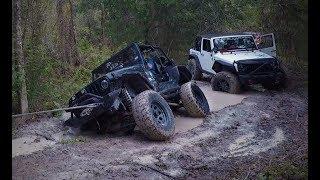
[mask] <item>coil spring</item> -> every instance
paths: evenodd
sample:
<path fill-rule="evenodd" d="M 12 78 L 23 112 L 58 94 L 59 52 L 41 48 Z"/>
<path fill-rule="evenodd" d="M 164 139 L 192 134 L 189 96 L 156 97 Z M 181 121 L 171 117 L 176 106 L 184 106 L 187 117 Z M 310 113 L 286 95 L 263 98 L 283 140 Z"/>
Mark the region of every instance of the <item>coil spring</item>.
<path fill-rule="evenodd" d="M 131 111 L 132 109 L 132 99 L 127 89 L 125 87 L 122 91 L 123 102 L 127 109 Z"/>

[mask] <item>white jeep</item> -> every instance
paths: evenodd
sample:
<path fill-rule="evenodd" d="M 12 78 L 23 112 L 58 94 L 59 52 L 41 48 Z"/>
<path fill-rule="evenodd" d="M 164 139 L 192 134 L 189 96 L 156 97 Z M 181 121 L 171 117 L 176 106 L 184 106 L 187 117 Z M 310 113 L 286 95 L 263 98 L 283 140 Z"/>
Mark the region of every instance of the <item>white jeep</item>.
<path fill-rule="evenodd" d="M 203 35 L 196 38 L 195 45 L 190 51 L 189 54 L 188 67 L 192 74 L 193 80 L 201 80 L 204 74 L 212 76 L 211 81 L 212 90 L 221 91 L 232 93 L 239 93 L 242 88 L 252 84 L 262 84 L 265 89 L 277 89 L 284 88 L 286 83 L 286 74 L 280 62 L 276 57 L 276 48 L 273 34 L 260 35 L 256 33 L 252 33 L 251 32 L 234 35 L 226 35 L 222 36 L 210 34 Z"/>

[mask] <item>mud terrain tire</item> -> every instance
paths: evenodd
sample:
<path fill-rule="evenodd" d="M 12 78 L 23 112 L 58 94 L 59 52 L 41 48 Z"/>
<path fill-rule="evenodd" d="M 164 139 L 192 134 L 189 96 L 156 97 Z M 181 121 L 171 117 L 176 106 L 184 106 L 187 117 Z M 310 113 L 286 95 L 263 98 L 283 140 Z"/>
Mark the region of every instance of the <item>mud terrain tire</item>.
<path fill-rule="evenodd" d="M 195 59 L 189 59 L 188 62 L 188 68 L 190 71 L 192 75 L 192 79 L 195 80 L 201 80 L 202 78 L 202 74 L 200 64 L 198 63 L 197 62 Z"/>
<path fill-rule="evenodd" d="M 225 71 L 221 71 L 214 75 L 211 80 L 211 84 L 212 90 L 216 91 L 220 91 L 227 92 L 232 94 L 236 94 L 240 93 L 241 89 L 241 86 L 239 81 L 236 75 L 230 72 Z"/>
<path fill-rule="evenodd" d="M 150 90 L 146 90 L 136 96 L 133 100 L 133 105 L 132 110 L 134 119 L 138 127 L 149 139 L 154 140 L 166 140 L 173 136 L 175 129 L 175 122 L 174 117 L 169 105 L 163 97 L 158 93 L 154 91 Z"/>
<path fill-rule="evenodd" d="M 262 83 L 262 85 L 265 89 L 270 90 L 277 90 L 275 91 L 281 90 L 287 88 L 289 83 L 288 80 L 287 76 L 288 70 L 286 67 L 281 64 L 280 67 L 280 71 L 282 74 L 282 76 L 278 81 L 274 82 L 268 82 Z"/>
<path fill-rule="evenodd" d="M 185 108 L 190 115 L 194 117 L 205 117 L 210 111 L 208 102 L 202 91 L 196 84 L 192 82 L 190 82 L 183 84 L 181 87 L 180 94 L 182 103 Z"/>

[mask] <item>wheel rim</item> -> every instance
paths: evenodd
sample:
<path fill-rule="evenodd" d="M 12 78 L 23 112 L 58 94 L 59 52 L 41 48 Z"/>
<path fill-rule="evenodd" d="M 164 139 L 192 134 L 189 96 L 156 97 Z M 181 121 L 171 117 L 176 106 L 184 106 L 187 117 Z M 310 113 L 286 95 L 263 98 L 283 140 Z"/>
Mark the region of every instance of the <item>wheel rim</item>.
<path fill-rule="evenodd" d="M 207 113 L 209 110 L 209 106 L 207 102 L 207 100 L 204 95 L 200 88 L 193 84 L 192 87 L 192 93 L 194 96 L 196 100 L 196 103 L 199 104 L 200 107 Z"/>
<path fill-rule="evenodd" d="M 219 91 L 228 92 L 230 87 L 229 88 L 229 83 L 227 81 L 223 80 L 219 80 L 217 83 L 217 87 Z"/>
<path fill-rule="evenodd" d="M 163 127 L 166 127 L 169 123 L 168 116 L 162 105 L 157 102 L 153 102 L 152 104 L 151 102 L 151 109 L 153 117 L 156 122 Z"/>

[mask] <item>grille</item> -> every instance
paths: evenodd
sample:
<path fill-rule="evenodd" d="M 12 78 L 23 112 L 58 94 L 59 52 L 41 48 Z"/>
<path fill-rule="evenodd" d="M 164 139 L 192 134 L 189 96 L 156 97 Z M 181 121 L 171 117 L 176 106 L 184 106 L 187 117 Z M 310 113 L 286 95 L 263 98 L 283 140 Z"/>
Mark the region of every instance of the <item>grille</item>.
<path fill-rule="evenodd" d="M 252 73 L 254 74 L 261 74 L 271 72 L 272 72 L 276 69 L 275 68 L 271 61 L 267 63 L 263 62 L 263 63 L 246 64 L 238 64 L 239 73 L 244 74 L 248 74 L 254 71 L 256 72 Z M 254 70 L 258 70 L 256 71 Z"/>

